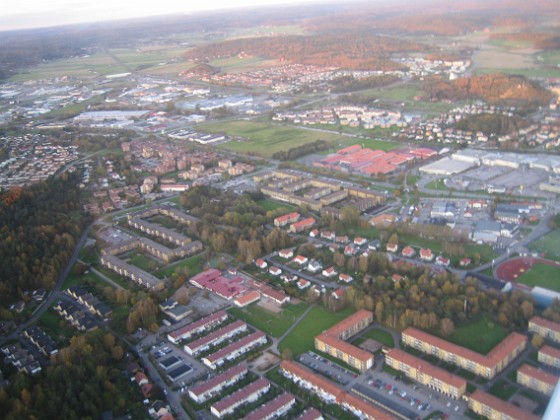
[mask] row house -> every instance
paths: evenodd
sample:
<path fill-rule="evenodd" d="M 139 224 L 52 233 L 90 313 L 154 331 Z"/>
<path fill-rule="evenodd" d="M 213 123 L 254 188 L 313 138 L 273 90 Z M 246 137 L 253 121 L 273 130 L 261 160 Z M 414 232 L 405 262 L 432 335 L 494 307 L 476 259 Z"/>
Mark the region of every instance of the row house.
<path fill-rule="evenodd" d="M 184 346 L 184 350 L 189 354 L 195 356 L 199 353 L 207 350 L 211 347 L 219 344 L 247 330 L 247 324 L 240 320 L 235 321 L 235 322 L 215 331 L 210 334 L 192 342 Z"/>
<path fill-rule="evenodd" d="M 517 383 L 548 396 L 551 396 L 558 382 L 559 377 L 555 375 L 525 363 L 517 369 Z"/>
<path fill-rule="evenodd" d="M 215 327 L 225 322 L 228 318 L 228 314 L 224 311 L 219 311 L 200 319 L 186 326 L 169 333 L 167 337 L 170 342 L 177 345 L 181 340 L 186 340 L 190 338 L 194 335 L 202 333 Z"/>
<path fill-rule="evenodd" d="M 555 342 L 560 344 L 560 324 L 537 316 L 533 316 L 529 321 L 528 326 L 528 331 L 531 333 L 538 334 L 544 338 Z"/>
<path fill-rule="evenodd" d="M 218 351 L 207 356 L 202 359 L 202 362 L 209 367 L 214 370 L 219 366 L 223 365 L 227 361 L 231 361 L 237 358 L 256 347 L 267 343 L 267 339 L 266 334 L 260 331 L 257 331 L 245 337 L 240 340 L 233 343 Z"/>
<path fill-rule="evenodd" d="M 468 408 L 478 415 L 491 419 L 529 420 L 537 420 L 541 418 L 522 409 L 499 398 L 478 389 L 468 397 Z"/>
<path fill-rule="evenodd" d="M 237 365 L 218 375 L 211 378 L 201 385 L 189 388 L 189 397 L 198 404 L 201 404 L 214 397 L 220 394 L 223 389 L 236 383 L 247 375 L 248 371 L 247 367 L 243 365 Z"/>
<path fill-rule="evenodd" d="M 243 404 L 253 402 L 258 400 L 260 396 L 266 393 L 270 390 L 271 386 L 270 382 L 266 379 L 262 378 L 244 387 L 230 395 L 222 399 L 218 402 L 212 405 L 210 410 L 212 414 L 219 418 L 229 415 L 232 415 L 237 408 Z"/>

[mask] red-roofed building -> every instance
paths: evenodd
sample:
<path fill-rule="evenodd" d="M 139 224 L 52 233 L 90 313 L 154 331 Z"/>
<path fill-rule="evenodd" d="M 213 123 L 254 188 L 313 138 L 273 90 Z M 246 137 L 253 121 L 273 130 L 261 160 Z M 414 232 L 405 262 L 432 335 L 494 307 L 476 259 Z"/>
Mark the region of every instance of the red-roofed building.
<path fill-rule="evenodd" d="M 298 233 L 304 230 L 311 228 L 316 222 L 316 221 L 312 216 L 301 221 L 295 223 L 290 226 L 290 231 L 296 233 Z"/>
<path fill-rule="evenodd" d="M 268 286 L 265 286 L 261 291 L 262 296 L 274 301 L 275 302 L 280 305 L 281 305 L 290 301 L 290 297 L 282 290 L 280 290 L 274 289 Z"/>
<path fill-rule="evenodd" d="M 392 280 L 393 282 L 397 282 L 404 279 L 404 277 L 400 275 L 395 273 L 395 274 L 392 275 Z"/>
<path fill-rule="evenodd" d="M 373 322 L 373 313 L 365 310 L 360 310 L 315 338 L 315 348 L 330 355 L 339 359 L 363 372 L 368 369 L 373 365 L 373 354 L 352 345 L 344 341 L 365 328 Z"/>
<path fill-rule="evenodd" d="M 528 328 L 529 332 L 538 334 L 542 336 L 543 338 L 551 340 L 555 342 L 560 343 L 560 324 L 548 320 L 537 316 L 533 316 L 529 321 Z"/>
<path fill-rule="evenodd" d="M 415 257 L 413 256 L 417 253 L 416 252 L 412 247 L 408 246 L 406 246 L 402 251 L 401 253 L 403 257 L 410 258 Z"/>
<path fill-rule="evenodd" d="M 186 353 L 196 356 L 198 353 L 206 351 L 211 347 L 219 344 L 242 332 L 247 331 L 247 324 L 240 320 L 234 322 L 194 341 L 185 345 L 184 349 Z"/>
<path fill-rule="evenodd" d="M 319 410 L 316 409 L 312 407 L 306 410 L 298 417 L 294 420 L 324 420 L 324 418 Z"/>
<path fill-rule="evenodd" d="M 297 285 L 298 289 L 302 290 L 310 286 L 311 286 L 311 282 L 307 280 L 303 279 L 300 279 L 297 283 Z"/>
<path fill-rule="evenodd" d="M 471 264 L 471 259 L 469 258 L 464 258 L 460 260 L 459 264 L 461 267 L 465 267 Z"/>
<path fill-rule="evenodd" d="M 559 377 L 548 372 L 527 364 L 523 364 L 517 371 L 517 383 L 518 383 L 543 394 L 549 396 L 551 396 L 558 382 Z"/>
<path fill-rule="evenodd" d="M 342 388 L 339 387 L 330 381 L 295 362 L 287 360 L 283 360 L 280 365 L 280 370 L 282 374 L 297 384 L 303 384 L 306 389 L 310 389 L 324 401 L 331 403 L 335 403 L 339 394 L 343 392 Z"/>
<path fill-rule="evenodd" d="M 134 378 L 138 386 L 141 386 L 149 383 L 149 381 L 147 377 L 142 371 L 136 373 Z"/>
<path fill-rule="evenodd" d="M 272 418 L 280 417 L 284 414 L 290 410 L 290 409 L 296 402 L 295 396 L 289 393 L 284 393 L 255 410 L 244 417 L 245 420 L 268 420 Z"/>
<path fill-rule="evenodd" d="M 316 236 L 317 238 L 319 234 L 319 230 L 317 229 L 313 229 L 309 234 L 309 236 L 315 238 Z"/>
<path fill-rule="evenodd" d="M 248 292 L 235 298 L 234 300 L 234 304 L 239 307 L 243 307 L 248 305 L 259 300 L 260 298 L 260 293 L 256 291 L 250 291 Z"/>
<path fill-rule="evenodd" d="M 455 365 L 488 379 L 492 379 L 500 372 L 522 352 L 526 348 L 527 340 L 525 336 L 518 333 L 512 333 L 503 340 L 486 355 L 481 354 L 442 339 L 415 328 L 409 327 L 402 332 L 402 340 L 404 344 L 423 352 L 437 357 L 444 361 Z"/>
<path fill-rule="evenodd" d="M 353 277 L 347 274 L 345 274 L 341 273 L 339 276 L 339 280 L 346 283 L 349 283 L 353 281 Z"/>
<path fill-rule="evenodd" d="M 365 245 L 367 243 L 367 239 L 365 238 L 360 237 L 356 237 L 353 242 L 354 242 L 355 245 L 360 246 Z"/>
<path fill-rule="evenodd" d="M 281 274 L 282 274 L 282 270 L 278 267 L 274 266 L 272 267 L 270 267 L 269 272 L 271 275 L 278 276 Z"/>
<path fill-rule="evenodd" d="M 239 276 L 232 278 L 223 277 L 220 271 L 215 269 L 210 269 L 191 278 L 190 283 L 199 288 L 208 290 L 225 299 L 230 300 L 240 294 L 244 293 L 248 290 L 247 287 L 243 286 L 243 278 Z"/>
<path fill-rule="evenodd" d="M 212 414 L 219 418 L 233 414 L 236 408 L 243 404 L 256 401 L 259 397 L 270 389 L 271 385 L 267 379 L 262 378 L 244 387 L 219 401 L 211 406 L 211 410 Z"/>
<path fill-rule="evenodd" d="M 217 395 L 219 395 L 223 388 L 234 384 L 245 376 L 248 372 L 247 366 L 241 365 L 236 365 L 230 369 L 208 380 L 204 384 L 189 388 L 189 396 L 194 401 L 201 404 Z"/>
<path fill-rule="evenodd" d="M 260 331 L 257 331 L 245 337 L 201 359 L 203 363 L 212 369 L 215 369 L 223 364 L 226 360 L 230 361 L 237 358 L 254 348 L 267 342 L 266 334 Z"/>
<path fill-rule="evenodd" d="M 274 225 L 278 227 L 282 227 L 287 225 L 288 224 L 296 222 L 299 218 L 300 214 L 296 212 L 292 212 L 292 213 L 282 216 L 278 217 L 274 219 Z"/>
<path fill-rule="evenodd" d="M 334 290 L 331 295 L 334 299 L 340 299 L 344 297 L 344 290 L 343 290 L 339 288 L 335 290 Z"/>
<path fill-rule="evenodd" d="M 560 350 L 555 348 L 548 345 L 545 345 L 539 349 L 538 356 L 538 361 L 549 366 L 552 366 L 556 368 L 560 368 Z"/>
<path fill-rule="evenodd" d="M 392 368 L 405 373 L 410 378 L 420 383 L 445 394 L 453 398 L 458 399 L 466 392 L 467 381 L 460 377 L 452 374 L 423 360 L 411 355 L 400 349 L 394 348 L 386 352 L 385 363 Z"/>
<path fill-rule="evenodd" d="M 540 418 L 518 407 L 492 395 L 478 389 L 468 397 L 468 406 L 473 412 L 491 419 L 531 420 L 539 420 Z"/>
<path fill-rule="evenodd" d="M 420 256 L 421 260 L 429 262 L 433 260 L 434 256 L 433 252 L 429 249 L 422 248 L 420 251 Z"/>
<path fill-rule="evenodd" d="M 283 249 L 285 250 L 281 250 L 278 255 L 282 258 L 287 259 L 292 258 L 294 254 L 293 250 L 291 249 Z"/>
<path fill-rule="evenodd" d="M 214 313 L 188 325 L 177 330 L 173 331 L 168 334 L 168 340 L 176 345 L 181 340 L 190 338 L 192 335 L 200 333 L 219 325 L 227 320 L 228 316 L 225 311 L 219 311 Z"/>
<path fill-rule="evenodd" d="M 349 410 L 357 417 L 361 419 L 376 420 L 394 420 L 396 417 L 388 413 L 367 402 L 355 395 L 348 393 L 341 393 L 337 399 L 337 403 L 343 407 Z"/>
<path fill-rule="evenodd" d="M 322 271 L 322 275 L 328 278 L 330 278 L 335 276 L 338 274 L 334 267 L 330 267 Z"/>
<path fill-rule="evenodd" d="M 449 266 L 450 262 L 450 260 L 449 259 L 442 256 L 438 256 L 436 259 L 435 263 L 438 265 L 444 266 L 445 267 Z"/>
<path fill-rule="evenodd" d="M 386 248 L 387 251 L 393 253 L 397 252 L 398 248 L 398 244 L 396 243 L 387 243 Z"/>
<path fill-rule="evenodd" d="M 268 264 L 264 259 L 257 259 L 255 262 L 255 264 L 258 268 L 263 269 L 267 268 Z"/>
<path fill-rule="evenodd" d="M 305 264 L 308 262 L 308 258 L 304 256 L 300 255 L 299 255 L 294 258 L 293 262 L 298 264 L 301 265 Z"/>

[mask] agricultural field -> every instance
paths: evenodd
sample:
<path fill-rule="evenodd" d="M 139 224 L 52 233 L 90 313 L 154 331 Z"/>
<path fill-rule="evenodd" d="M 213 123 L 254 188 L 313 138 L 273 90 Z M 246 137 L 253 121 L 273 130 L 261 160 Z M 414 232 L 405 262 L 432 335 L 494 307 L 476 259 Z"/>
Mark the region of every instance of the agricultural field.
<path fill-rule="evenodd" d="M 238 141 L 234 140 L 217 147 L 240 153 L 252 154 L 265 157 L 271 157 L 274 153 L 296 147 L 319 140 L 323 140 L 342 143 L 346 140 L 344 137 L 334 133 L 327 133 L 289 127 L 264 123 L 259 123 L 248 121 L 234 121 L 230 122 L 208 124 L 201 126 L 200 130 L 212 133 L 224 133 L 229 136 L 240 137 L 247 139 Z"/>
<path fill-rule="evenodd" d="M 304 313 L 308 306 L 304 302 L 296 305 L 288 304 L 283 306 L 280 313 L 274 313 L 265 309 L 255 303 L 243 308 L 231 308 L 228 312 L 238 318 L 250 324 L 256 328 L 272 336 L 277 338 L 283 335 L 298 318 Z"/>
<path fill-rule="evenodd" d="M 458 345 L 468 348 L 481 354 L 486 354 L 490 351 L 508 335 L 508 331 L 495 323 L 487 317 L 482 317 L 476 321 L 471 322 L 467 324 L 455 327 L 455 331 L 449 336 L 445 338 L 447 340 Z"/>
<path fill-rule="evenodd" d="M 537 263 L 525 273 L 516 279 L 517 282 L 531 286 L 538 286 L 558 292 L 560 292 L 560 267 L 556 267 L 541 263 Z"/>
<path fill-rule="evenodd" d="M 348 308 L 342 311 L 335 313 L 331 312 L 327 309 L 317 306 L 312 309 L 306 316 L 279 344 L 279 351 L 281 352 L 286 349 L 290 349 L 295 356 L 310 350 L 314 350 L 314 337 L 323 331 L 331 327 L 346 318 L 354 312 L 353 308 Z"/>
<path fill-rule="evenodd" d="M 552 259 L 560 262 L 560 247 L 557 245 L 560 244 L 560 230 L 555 231 L 551 232 L 529 245 L 529 247 L 532 251 L 536 251 L 543 254 L 544 258 Z"/>

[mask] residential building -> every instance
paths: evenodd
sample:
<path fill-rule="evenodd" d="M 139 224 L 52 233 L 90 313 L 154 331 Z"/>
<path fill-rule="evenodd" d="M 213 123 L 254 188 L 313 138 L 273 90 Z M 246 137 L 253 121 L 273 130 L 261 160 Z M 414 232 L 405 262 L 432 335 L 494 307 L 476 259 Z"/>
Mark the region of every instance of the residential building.
<path fill-rule="evenodd" d="M 201 385 L 189 388 L 189 395 L 191 399 L 200 404 L 201 404 L 215 396 L 219 395 L 223 388 L 233 385 L 245 376 L 248 372 L 247 366 L 242 365 L 237 365 L 218 375 L 211 378 Z"/>
<path fill-rule="evenodd" d="M 201 333 L 225 322 L 228 318 L 228 314 L 224 311 L 219 311 L 190 324 L 177 330 L 173 331 L 168 334 L 168 340 L 174 344 L 178 344 L 181 340 L 188 339 L 194 335 Z"/>
<path fill-rule="evenodd" d="M 300 215 L 300 214 L 296 212 L 293 212 L 286 215 L 278 217 L 274 219 L 274 225 L 277 227 L 282 227 L 288 225 L 286 224 L 294 223 L 299 219 Z"/>
<path fill-rule="evenodd" d="M 551 340 L 557 343 L 560 343 L 560 324 L 537 316 L 533 316 L 529 321 L 528 328 L 528 332 L 538 334 L 544 338 Z"/>
<path fill-rule="evenodd" d="M 539 362 L 556 368 L 560 368 L 560 350 L 552 347 L 548 345 L 545 345 L 539 349 L 538 356 L 538 360 Z"/>
<path fill-rule="evenodd" d="M 422 248 L 420 251 L 420 256 L 421 260 L 429 262 L 433 260 L 434 256 L 434 255 L 430 248 L 426 249 Z"/>
<path fill-rule="evenodd" d="M 262 378 L 244 387 L 230 395 L 224 398 L 212 405 L 210 410 L 212 414 L 219 418 L 233 414 L 236 408 L 243 404 L 256 401 L 260 396 L 269 391 L 271 384 L 267 379 Z"/>
<path fill-rule="evenodd" d="M 551 396 L 558 382 L 559 377 L 541 369 L 525 363 L 518 368 L 517 373 L 517 383 L 518 383 L 543 394 L 549 396 Z"/>
<path fill-rule="evenodd" d="M 239 296 L 234 299 L 234 304 L 239 307 L 243 307 L 248 305 L 259 300 L 261 296 L 259 292 L 255 291 L 250 291 L 240 296 Z"/>
<path fill-rule="evenodd" d="M 285 249 L 280 251 L 279 252 L 279 257 L 286 259 L 292 258 L 294 254 L 292 249 Z"/>
<path fill-rule="evenodd" d="M 295 396 L 289 393 L 284 393 L 279 396 L 245 416 L 245 420 L 268 420 L 272 418 L 277 418 L 288 412 L 290 409 L 296 402 Z"/>
<path fill-rule="evenodd" d="M 321 413 L 321 412 L 316 409 L 312 407 L 304 411 L 300 416 L 295 419 L 298 420 L 324 420 L 324 418 Z"/>
<path fill-rule="evenodd" d="M 298 233 L 304 230 L 311 228 L 316 222 L 316 220 L 312 217 L 310 217 L 295 223 L 290 226 L 290 231 L 296 233 Z"/>
<path fill-rule="evenodd" d="M 363 372 L 373 366 L 373 355 L 368 352 L 350 344 L 344 341 L 364 329 L 373 322 L 373 313 L 365 310 L 360 310 L 323 333 L 315 337 L 315 348 L 345 362 L 351 366 L 358 369 Z"/>
<path fill-rule="evenodd" d="M 402 332 L 402 340 L 405 345 L 412 347 L 422 352 L 436 357 L 444 361 L 458 366 L 466 370 L 488 379 L 494 378 L 496 374 L 500 372 L 526 348 L 527 342 L 526 336 L 514 332 L 509 335 L 485 356 L 481 354 L 461 346 L 452 343 L 412 327 L 409 327 Z"/>
<path fill-rule="evenodd" d="M 443 369 L 435 366 L 404 351 L 396 348 L 393 348 L 386 353 L 385 359 L 385 363 L 392 368 L 405 373 L 407 377 L 446 395 L 453 398 L 458 399 L 466 392 L 467 381 L 466 380 Z"/>
<path fill-rule="evenodd" d="M 416 252 L 412 247 L 408 246 L 406 246 L 402 251 L 401 253 L 403 257 L 410 258 L 414 257 L 416 253 Z"/>
<path fill-rule="evenodd" d="M 526 420 L 539 420 L 540 418 L 518 407 L 492 395 L 478 389 L 468 397 L 468 408 L 477 414 L 485 417 L 489 419 Z"/>
<path fill-rule="evenodd" d="M 185 345 L 184 349 L 188 354 L 196 356 L 199 353 L 207 350 L 211 347 L 219 344 L 242 332 L 247 331 L 247 324 L 240 320 L 238 320 L 230 324 L 192 342 Z"/>
<path fill-rule="evenodd" d="M 253 333 L 203 358 L 202 357 L 202 362 L 209 367 L 214 370 L 219 366 L 221 366 L 226 361 L 231 361 L 239 357 L 257 346 L 267 344 L 267 335 L 260 331 L 257 331 Z"/>

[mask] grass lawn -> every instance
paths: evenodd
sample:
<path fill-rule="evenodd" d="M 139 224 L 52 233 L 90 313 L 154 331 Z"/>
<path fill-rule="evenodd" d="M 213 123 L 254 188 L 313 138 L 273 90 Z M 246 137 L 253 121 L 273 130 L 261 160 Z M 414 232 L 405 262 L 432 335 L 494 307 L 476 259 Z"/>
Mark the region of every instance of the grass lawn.
<path fill-rule="evenodd" d="M 202 256 L 200 255 L 196 255 L 166 267 L 154 273 L 155 277 L 162 279 L 170 276 L 178 269 L 186 266 L 189 270 L 189 276 L 193 276 L 201 272 L 203 270 L 199 267 L 201 266 Z"/>
<path fill-rule="evenodd" d="M 385 345 L 390 347 L 394 347 L 394 341 L 393 337 L 389 332 L 379 329 L 373 329 L 362 335 L 363 338 L 367 338 L 375 340 Z"/>
<path fill-rule="evenodd" d="M 72 327 L 59 315 L 50 307 L 39 319 L 38 324 L 45 329 L 45 332 L 50 335 L 53 340 L 59 345 L 67 345 L 70 338 L 75 335 L 77 331 Z"/>
<path fill-rule="evenodd" d="M 161 264 L 150 258 L 142 253 L 134 252 L 128 256 L 128 263 L 129 263 L 145 271 L 150 273 L 155 270 L 161 269 Z"/>
<path fill-rule="evenodd" d="M 354 309 L 348 308 L 340 312 L 334 313 L 322 307 L 314 307 L 307 315 L 287 337 L 279 343 L 279 349 L 280 352 L 288 348 L 292 350 L 294 357 L 307 351 L 314 349 L 314 337 L 329 328 L 341 321 L 353 313 Z"/>
<path fill-rule="evenodd" d="M 544 254 L 545 258 L 547 258 L 555 260 L 560 261 L 560 230 L 556 230 L 549 233 L 543 237 L 536 241 L 532 243 L 529 247 L 532 251 L 537 251 Z"/>
<path fill-rule="evenodd" d="M 228 310 L 229 313 L 274 337 L 279 337 L 286 332 L 289 328 L 305 311 L 307 306 L 304 302 L 296 305 L 284 305 L 281 313 L 274 313 L 263 308 L 254 303 L 244 308 L 232 308 Z"/>
<path fill-rule="evenodd" d="M 268 199 L 258 200 L 257 204 L 267 211 L 272 211 L 281 208 L 289 209 L 289 210 L 297 208 L 292 205 L 286 203 L 282 203 L 274 200 Z"/>
<path fill-rule="evenodd" d="M 234 121 L 230 122 L 218 123 L 201 125 L 199 130 L 212 133 L 224 133 L 230 136 L 243 138 L 246 140 L 238 141 L 233 140 L 218 147 L 237 152 L 257 155 L 265 157 L 270 157 L 276 152 L 283 151 L 319 140 L 344 143 L 347 138 L 334 133 L 328 133 L 305 129 L 300 128 L 247 121 Z"/>
<path fill-rule="evenodd" d="M 518 388 L 512 384 L 504 380 L 499 380 L 490 388 L 489 393 L 503 400 L 508 400 L 517 392 Z"/>
<path fill-rule="evenodd" d="M 71 271 L 68 277 L 64 281 L 61 289 L 64 290 L 77 284 L 80 284 L 89 281 L 93 283 L 98 283 L 103 282 L 105 285 L 105 281 L 92 272 L 91 271 L 82 275 L 76 275 Z"/>
<path fill-rule="evenodd" d="M 491 350 L 508 335 L 508 331 L 502 327 L 492 322 L 488 317 L 481 317 L 480 319 L 462 326 L 456 326 L 455 331 L 445 339 L 458 345 L 465 347 L 482 354 L 486 354 Z"/>
<path fill-rule="evenodd" d="M 560 292 L 560 267 L 554 267 L 541 263 L 537 263 L 515 281 L 531 286 L 540 286 L 555 291 Z"/>

